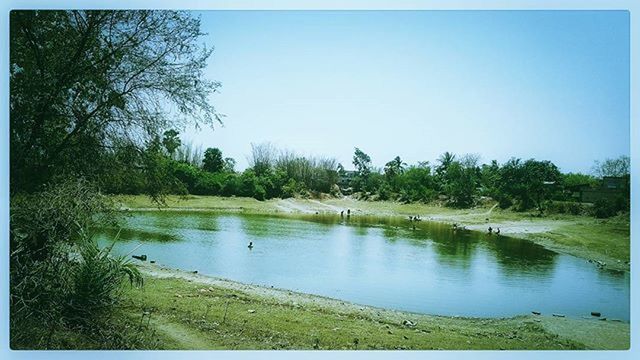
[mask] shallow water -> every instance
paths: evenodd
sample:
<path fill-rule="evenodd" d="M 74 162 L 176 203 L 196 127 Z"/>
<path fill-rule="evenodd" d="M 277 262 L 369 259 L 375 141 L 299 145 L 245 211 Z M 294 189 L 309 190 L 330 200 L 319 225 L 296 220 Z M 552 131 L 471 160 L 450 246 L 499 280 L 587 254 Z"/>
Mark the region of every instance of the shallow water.
<path fill-rule="evenodd" d="M 414 230 L 408 220 L 397 218 L 360 217 L 342 218 L 336 216 L 307 215 L 294 218 L 250 215 L 170 212 L 141 212 L 129 217 L 113 250 L 118 254 L 126 254 L 141 244 L 134 254 L 144 254 L 159 264 L 242 282 L 276 287 L 341 299 L 361 304 L 420 313 L 480 317 L 505 317 L 539 311 L 545 314 L 558 313 L 576 317 L 589 315 L 591 311 L 598 311 L 608 318 L 629 320 L 629 273 L 601 270 L 583 259 L 556 253 L 528 241 L 468 231 L 453 232 L 449 226 L 421 221 Z M 96 236 L 102 245 L 110 243 L 118 231 L 105 229 Z M 246 246 L 253 241 L 253 250 Z"/>

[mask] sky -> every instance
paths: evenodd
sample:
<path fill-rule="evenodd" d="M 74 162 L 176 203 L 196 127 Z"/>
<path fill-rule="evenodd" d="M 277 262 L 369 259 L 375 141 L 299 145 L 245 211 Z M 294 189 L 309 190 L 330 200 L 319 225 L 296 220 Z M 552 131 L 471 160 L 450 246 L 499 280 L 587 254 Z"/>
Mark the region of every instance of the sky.
<path fill-rule="evenodd" d="M 502 163 L 513 157 L 553 161 L 563 172 L 589 172 L 594 161 L 630 154 L 629 12 L 624 11 L 200 11 L 205 44 L 215 48 L 206 71 L 206 78 L 222 82 L 221 90 L 210 98 L 219 113 L 225 114 L 224 125 L 212 129 L 183 129 L 183 140 L 203 147 L 219 147 L 226 156 L 236 158 L 239 171 L 246 167 L 252 144 L 267 142 L 302 154 L 333 157 L 350 169 L 355 146 L 370 155 L 375 166 L 381 167 L 397 155 L 410 165 L 422 161 L 435 161 L 442 152 L 479 154 L 481 161 L 487 163 L 494 159 Z"/>

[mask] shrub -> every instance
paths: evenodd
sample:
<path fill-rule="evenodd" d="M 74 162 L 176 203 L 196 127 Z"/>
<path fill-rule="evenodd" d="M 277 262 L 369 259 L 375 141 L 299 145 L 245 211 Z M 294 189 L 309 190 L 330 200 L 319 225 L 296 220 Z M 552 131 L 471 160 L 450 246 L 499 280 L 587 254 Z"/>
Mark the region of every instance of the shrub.
<path fill-rule="evenodd" d="M 118 291 L 123 279 L 127 277 L 134 284 L 141 285 L 141 275 L 122 258 L 109 257 L 109 249 L 100 250 L 91 239 L 89 232 L 94 227 L 106 224 L 113 225 L 118 219 L 112 203 L 98 192 L 94 186 L 82 180 L 71 180 L 50 187 L 40 193 L 15 195 L 11 198 L 10 233 L 10 330 L 12 347 L 48 348 L 54 334 L 74 326 L 91 326 L 99 329 L 102 323 L 119 297 Z"/>
<path fill-rule="evenodd" d="M 70 262 L 69 271 L 70 290 L 66 297 L 64 317 L 72 324 L 88 325 L 99 319 L 111 310 L 111 306 L 117 303 L 120 297 L 122 281 L 126 279 L 131 285 L 142 286 L 143 280 L 141 275 L 137 268 L 132 265 L 126 257 L 121 256 L 113 257 L 109 255 L 114 243 L 109 247 L 100 249 L 95 242 L 88 238 L 84 238 L 82 242 L 78 244 L 77 249 L 79 257 L 74 261 Z"/>
<path fill-rule="evenodd" d="M 594 216 L 598 218 L 608 218 L 616 215 L 620 212 L 629 211 L 629 203 L 624 197 L 620 196 L 613 199 L 600 199 L 594 202 L 593 211 Z"/>
<path fill-rule="evenodd" d="M 584 206 L 586 205 L 576 202 L 572 201 L 548 201 L 545 205 L 546 211 L 549 213 L 563 214 L 580 215 L 588 213 L 588 209 Z"/>

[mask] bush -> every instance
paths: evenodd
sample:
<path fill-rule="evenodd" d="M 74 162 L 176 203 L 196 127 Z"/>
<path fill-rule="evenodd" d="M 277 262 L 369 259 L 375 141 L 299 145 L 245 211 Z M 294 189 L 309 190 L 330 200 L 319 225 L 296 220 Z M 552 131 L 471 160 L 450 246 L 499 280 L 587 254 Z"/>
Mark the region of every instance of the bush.
<path fill-rule="evenodd" d="M 598 218 L 608 218 L 616 215 L 620 212 L 629 211 L 629 205 L 628 201 L 624 198 L 620 196 L 613 199 L 600 199 L 595 202 L 593 208 L 593 215 Z"/>
<path fill-rule="evenodd" d="M 112 225 L 118 221 L 114 206 L 90 184 L 81 180 L 70 180 L 49 188 L 40 193 L 15 195 L 11 198 L 10 231 L 10 337 L 11 347 L 48 348 L 55 333 L 77 326 L 90 327 L 99 330 L 118 298 L 121 281 L 127 277 L 135 285 L 141 284 L 141 275 L 122 258 L 109 257 L 109 249 L 100 250 L 87 233 L 94 227 L 107 224 Z"/>
<path fill-rule="evenodd" d="M 221 194 L 223 187 L 224 178 L 217 174 L 213 174 L 206 172 L 201 172 L 193 188 L 190 192 L 197 195 L 217 195 Z"/>
<path fill-rule="evenodd" d="M 588 213 L 588 208 L 583 204 L 577 202 L 569 201 L 548 201 L 545 207 L 548 213 L 562 214 L 581 215 Z"/>
<path fill-rule="evenodd" d="M 88 326 L 100 319 L 111 310 L 112 305 L 116 304 L 119 300 L 122 281 L 127 279 L 132 286 L 142 286 L 143 280 L 137 268 L 130 263 L 127 258 L 122 256 L 116 257 L 110 256 L 111 247 L 100 249 L 95 242 L 86 237 L 77 247 L 79 258 L 71 262 L 68 270 L 70 286 L 70 290 L 64 305 L 64 318 L 72 325 L 81 325 Z"/>

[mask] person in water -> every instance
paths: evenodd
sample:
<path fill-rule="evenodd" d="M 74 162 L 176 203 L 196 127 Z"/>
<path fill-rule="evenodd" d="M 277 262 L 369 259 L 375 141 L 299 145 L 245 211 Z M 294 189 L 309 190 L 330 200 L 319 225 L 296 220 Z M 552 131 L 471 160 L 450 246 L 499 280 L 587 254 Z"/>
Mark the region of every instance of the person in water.
<path fill-rule="evenodd" d="M 253 248 L 253 244 L 251 241 L 248 246 L 249 249 L 252 249 Z"/>
<path fill-rule="evenodd" d="M 496 233 L 496 235 L 500 235 L 500 230 L 501 229 L 497 228 Z"/>
<path fill-rule="evenodd" d="M 491 234 L 492 234 L 493 229 L 491 228 L 493 227 L 489 227 L 488 229 L 488 233 Z"/>

